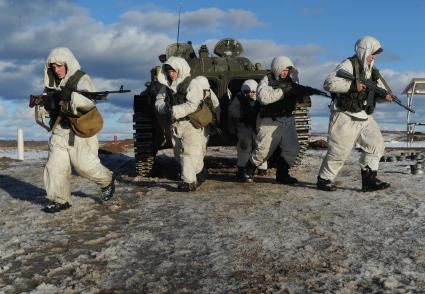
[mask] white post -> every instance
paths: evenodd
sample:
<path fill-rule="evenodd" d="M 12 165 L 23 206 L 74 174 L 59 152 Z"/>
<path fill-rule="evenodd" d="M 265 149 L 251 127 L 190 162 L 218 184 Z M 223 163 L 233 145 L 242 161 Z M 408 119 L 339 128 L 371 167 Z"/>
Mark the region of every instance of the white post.
<path fill-rule="evenodd" d="M 22 128 L 18 128 L 17 132 L 18 134 L 18 159 L 20 160 L 24 160 L 24 141 L 23 130 Z"/>

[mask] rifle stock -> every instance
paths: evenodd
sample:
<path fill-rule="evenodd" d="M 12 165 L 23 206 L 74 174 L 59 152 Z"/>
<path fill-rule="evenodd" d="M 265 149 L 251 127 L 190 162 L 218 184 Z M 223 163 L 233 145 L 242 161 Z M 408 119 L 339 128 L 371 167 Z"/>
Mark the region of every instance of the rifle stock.
<path fill-rule="evenodd" d="M 393 101 L 400 106 L 410 112 L 415 113 L 415 111 L 411 108 L 403 104 L 399 98 L 395 95 L 389 92 L 388 91 L 377 86 L 370 81 L 366 80 L 367 81 L 361 81 L 366 87 L 369 90 L 374 92 L 380 96 L 384 97 L 389 94 L 392 98 L 392 102 Z M 336 76 L 347 80 L 354 81 L 355 81 L 355 79 L 354 75 L 343 69 L 341 69 L 336 72 Z"/>

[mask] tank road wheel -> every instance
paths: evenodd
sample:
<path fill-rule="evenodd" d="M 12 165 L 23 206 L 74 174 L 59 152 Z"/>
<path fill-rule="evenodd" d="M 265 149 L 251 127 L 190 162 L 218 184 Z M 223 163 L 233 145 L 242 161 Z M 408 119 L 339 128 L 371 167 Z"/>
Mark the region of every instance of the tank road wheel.
<path fill-rule="evenodd" d="M 295 124 L 299 142 L 300 150 L 297 157 L 295 161 L 295 166 L 302 164 L 302 159 L 305 153 L 309 146 L 310 136 L 311 122 L 308 108 L 300 106 L 296 108 L 294 112 Z"/>
<path fill-rule="evenodd" d="M 133 135 L 134 143 L 134 148 L 136 171 L 137 176 L 146 177 L 150 176 L 155 159 L 155 156 L 157 151 L 154 142 L 154 135 L 153 122 L 154 116 L 151 108 L 147 100 L 143 101 L 140 96 L 135 96 L 134 100 L 134 104 L 133 127 L 134 131 Z"/>

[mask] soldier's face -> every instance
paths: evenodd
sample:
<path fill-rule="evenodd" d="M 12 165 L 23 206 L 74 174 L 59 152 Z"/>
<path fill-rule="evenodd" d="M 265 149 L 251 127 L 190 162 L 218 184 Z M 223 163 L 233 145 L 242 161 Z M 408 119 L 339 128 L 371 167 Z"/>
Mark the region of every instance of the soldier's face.
<path fill-rule="evenodd" d="M 280 72 L 279 76 L 281 79 L 285 79 L 288 75 L 289 71 L 289 69 L 284 69 Z"/>
<path fill-rule="evenodd" d="M 366 61 L 368 65 L 371 65 L 374 60 L 376 59 L 376 55 L 372 55 L 374 54 L 370 55 L 366 58 Z"/>
<path fill-rule="evenodd" d="M 177 79 L 178 75 L 177 71 L 173 70 L 167 70 L 167 76 L 173 81 L 175 81 Z"/>
<path fill-rule="evenodd" d="M 62 65 L 56 64 L 51 64 L 51 67 L 56 76 L 60 79 L 63 79 L 66 75 L 67 72 L 67 68 L 65 64 L 60 64 Z"/>
<path fill-rule="evenodd" d="M 253 91 L 247 90 L 243 92 L 247 98 L 252 100 L 256 100 L 256 91 Z"/>

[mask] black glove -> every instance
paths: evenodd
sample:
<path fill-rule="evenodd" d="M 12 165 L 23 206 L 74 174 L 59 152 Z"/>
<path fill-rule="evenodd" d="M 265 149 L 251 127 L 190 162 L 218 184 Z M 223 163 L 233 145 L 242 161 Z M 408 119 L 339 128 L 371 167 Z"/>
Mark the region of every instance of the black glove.
<path fill-rule="evenodd" d="M 59 108 L 59 103 L 60 99 L 59 99 L 58 95 L 52 94 L 50 94 L 44 102 L 44 107 L 48 112 L 57 111 Z"/>
<path fill-rule="evenodd" d="M 168 105 L 166 105 L 164 109 L 165 113 L 165 114 L 169 120 L 169 121 L 173 123 L 176 120 L 173 118 L 172 111 L 172 106 Z"/>
<path fill-rule="evenodd" d="M 295 68 L 291 68 L 289 71 L 289 76 L 293 82 L 294 82 L 298 83 L 299 81 L 298 72 Z"/>
<path fill-rule="evenodd" d="M 309 96 L 313 95 L 318 94 L 316 90 L 310 87 L 303 86 L 297 85 L 299 84 L 294 84 L 289 94 L 294 97 L 297 98 L 306 97 L 304 96 Z"/>

